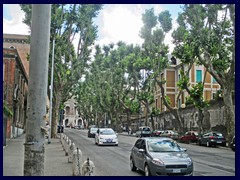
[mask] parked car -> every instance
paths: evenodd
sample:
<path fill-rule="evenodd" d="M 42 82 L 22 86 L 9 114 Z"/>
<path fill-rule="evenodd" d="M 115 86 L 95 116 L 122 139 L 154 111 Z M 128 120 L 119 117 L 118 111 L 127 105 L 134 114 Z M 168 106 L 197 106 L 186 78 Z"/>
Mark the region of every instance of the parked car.
<path fill-rule="evenodd" d="M 181 136 L 179 139 L 180 142 L 189 143 L 197 143 L 198 141 L 198 132 L 194 131 L 189 131 L 184 134 L 186 135 Z"/>
<path fill-rule="evenodd" d="M 88 133 L 88 137 L 91 138 L 95 138 L 95 135 L 98 129 L 99 128 L 89 128 Z"/>
<path fill-rule="evenodd" d="M 203 134 L 200 138 L 199 136 L 198 143 L 200 145 L 206 145 L 208 147 L 212 146 L 216 147 L 218 145 L 224 146 L 225 148 L 226 144 L 226 140 L 224 136 L 223 137 L 222 133 L 218 132 L 210 132 Z"/>
<path fill-rule="evenodd" d="M 164 130 L 164 132 L 159 135 L 162 137 L 167 137 L 171 138 L 175 140 L 178 140 L 179 138 L 179 137 L 178 133 L 173 131 L 174 130 Z"/>
<path fill-rule="evenodd" d="M 161 135 L 159 134 L 161 134 L 165 131 L 159 130 L 154 130 L 152 133 L 153 138 L 154 136 L 157 137 Z"/>
<path fill-rule="evenodd" d="M 147 137 L 151 136 L 152 133 L 150 127 L 146 126 L 141 126 L 143 127 L 139 127 L 139 128 L 136 132 L 136 137 Z"/>
<path fill-rule="evenodd" d="M 173 139 L 164 137 L 146 137 L 138 139 L 131 150 L 130 159 L 130 167 L 132 171 L 136 171 L 138 169 L 144 172 L 146 177 L 147 176 L 173 175 L 192 176 L 193 174 L 193 161 L 186 152 L 186 148 L 181 148 Z"/>
<path fill-rule="evenodd" d="M 103 145 L 114 145 L 118 146 L 118 139 L 117 135 L 112 128 L 98 128 L 98 129 L 95 135 L 95 144 L 100 145 L 98 146 Z"/>
<path fill-rule="evenodd" d="M 230 144 L 230 148 L 235 152 L 235 134 L 233 138 L 232 139 L 232 140 Z"/>
<path fill-rule="evenodd" d="M 75 129 L 80 129 L 80 126 L 79 125 L 75 125 L 74 128 Z"/>

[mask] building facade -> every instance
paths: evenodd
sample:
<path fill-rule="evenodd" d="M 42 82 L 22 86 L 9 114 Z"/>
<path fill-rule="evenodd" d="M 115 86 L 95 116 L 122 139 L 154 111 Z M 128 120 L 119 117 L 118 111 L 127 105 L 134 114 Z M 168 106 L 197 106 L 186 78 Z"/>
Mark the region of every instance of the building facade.
<path fill-rule="evenodd" d="M 28 36 L 23 35 L 19 35 L 3 34 L 3 75 L 4 73 L 3 80 L 3 101 L 7 104 L 8 108 L 12 110 L 13 117 L 7 117 L 6 123 L 4 133 L 5 131 L 5 138 L 10 138 L 15 137 L 23 133 L 25 127 L 26 121 L 27 102 L 28 86 L 28 79 L 29 67 L 28 56 L 30 52 L 30 46 L 28 42 Z"/>
<path fill-rule="evenodd" d="M 66 127 L 74 127 L 75 125 L 83 127 L 86 127 L 86 121 L 83 120 L 79 114 L 77 110 L 76 102 L 74 98 L 70 98 L 72 99 L 68 99 L 64 104 L 65 104 L 65 112 L 63 121 L 63 125 Z"/>
<path fill-rule="evenodd" d="M 170 66 L 162 71 L 159 78 L 167 80 L 164 86 L 165 95 L 168 96 L 171 102 L 171 106 L 174 107 L 179 108 L 183 106 L 185 106 L 186 100 L 186 98 L 190 96 L 189 95 L 186 91 L 183 91 L 180 95 L 179 93 L 179 89 L 177 85 L 177 84 L 181 78 L 180 72 L 182 68 L 182 64 L 179 61 L 175 60 Z M 205 77 L 205 80 L 203 94 L 204 100 L 209 101 L 213 99 L 216 94 L 220 89 L 220 86 L 216 81 L 210 74 L 203 65 L 201 65 L 193 64 L 192 68 L 190 69 L 189 76 L 189 80 L 190 88 L 197 84 L 199 82 L 203 82 Z M 161 110 L 161 112 L 167 111 L 167 109 L 164 105 L 163 102 L 160 88 L 157 85 L 157 89 L 155 92 L 155 107 Z M 187 70 L 187 66 L 183 66 L 185 72 Z M 206 72 L 206 77 L 205 75 Z"/>

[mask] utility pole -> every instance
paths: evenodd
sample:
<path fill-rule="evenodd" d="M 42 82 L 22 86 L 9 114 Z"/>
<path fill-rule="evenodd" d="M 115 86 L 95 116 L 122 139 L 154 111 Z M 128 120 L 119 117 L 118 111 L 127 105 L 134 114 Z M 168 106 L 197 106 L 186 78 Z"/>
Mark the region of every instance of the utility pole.
<path fill-rule="evenodd" d="M 45 133 L 46 107 L 48 76 L 49 51 L 50 35 L 51 4 L 32 4 L 32 19 L 31 30 L 30 53 L 29 83 L 28 104 L 28 108 L 27 115 L 28 117 L 26 125 L 26 137 L 24 145 L 24 176 L 44 176 L 44 166 L 45 146 L 44 148 L 45 140 Z"/>
<path fill-rule="evenodd" d="M 55 39 L 53 39 L 52 55 L 52 60 L 51 75 L 51 84 L 50 88 L 51 86 L 50 91 L 50 104 L 49 119 L 49 126 L 50 126 L 48 138 L 48 142 L 50 145 L 51 141 L 52 127 L 52 104 L 53 84 L 54 68 L 54 53 L 55 43 Z"/>

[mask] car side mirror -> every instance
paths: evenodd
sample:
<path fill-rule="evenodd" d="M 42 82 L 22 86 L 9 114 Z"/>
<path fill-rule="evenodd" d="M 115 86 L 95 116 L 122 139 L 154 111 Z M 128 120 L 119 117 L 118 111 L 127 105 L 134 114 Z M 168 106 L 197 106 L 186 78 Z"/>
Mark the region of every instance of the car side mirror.
<path fill-rule="evenodd" d="M 182 151 L 186 152 L 188 150 L 185 148 L 181 148 L 181 152 Z"/>

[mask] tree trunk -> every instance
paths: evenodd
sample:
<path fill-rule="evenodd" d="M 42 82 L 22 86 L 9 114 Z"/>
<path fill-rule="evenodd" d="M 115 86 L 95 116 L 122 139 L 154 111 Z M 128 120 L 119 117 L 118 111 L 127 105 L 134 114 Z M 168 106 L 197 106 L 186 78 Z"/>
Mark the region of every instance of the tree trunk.
<path fill-rule="evenodd" d="M 202 123 L 203 121 L 203 111 L 200 109 L 198 109 L 198 133 L 201 134 L 203 133 Z"/>
<path fill-rule="evenodd" d="M 179 114 L 179 113 L 178 109 L 169 109 L 171 113 L 172 113 L 175 118 L 177 125 L 177 131 L 182 132 L 184 132 L 184 129 L 182 121 L 183 123 L 183 121 Z"/>
<path fill-rule="evenodd" d="M 148 126 L 148 118 L 149 110 L 149 106 L 148 101 L 145 106 L 146 108 L 145 122 L 145 126 Z"/>
<path fill-rule="evenodd" d="M 131 125 L 131 114 L 129 109 L 127 109 L 127 123 L 128 129 Z"/>
<path fill-rule="evenodd" d="M 55 109 L 54 113 L 55 111 L 54 115 L 55 113 L 55 118 L 52 119 L 52 129 L 51 133 L 53 134 L 51 134 L 52 138 L 56 138 L 57 136 L 57 125 L 60 117 L 59 116 L 60 105 L 62 92 L 60 89 L 57 93 L 57 96 L 55 98 L 55 104 L 54 109 Z"/>
<path fill-rule="evenodd" d="M 37 5 L 33 4 L 32 13 L 32 20 L 31 39 L 30 60 L 29 83 L 28 106 L 28 117 L 26 127 L 26 137 L 24 145 L 25 149 L 24 154 L 24 176 L 44 176 L 44 164 L 45 146 L 44 148 L 45 140 L 45 133 L 43 127 L 45 127 L 46 113 L 47 86 L 49 51 L 50 30 L 51 8 L 51 4 L 39 4 Z"/>
<path fill-rule="evenodd" d="M 225 88 L 223 88 L 223 98 L 225 106 L 226 118 L 227 135 L 228 136 L 227 138 L 228 142 L 231 142 L 232 137 L 234 136 L 235 130 L 235 112 L 232 99 L 232 91 L 230 87 L 231 86 L 225 86 Z"/>
<path fill-rule="evenodd" d="M 155 128 L 155 125 L 153 115 L 151 113 L 151 121 L 152 129 L 154 132 Z"/>

